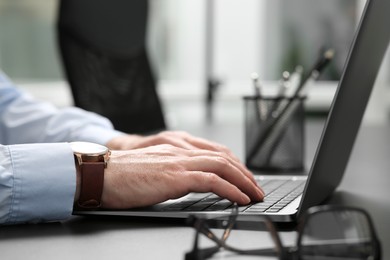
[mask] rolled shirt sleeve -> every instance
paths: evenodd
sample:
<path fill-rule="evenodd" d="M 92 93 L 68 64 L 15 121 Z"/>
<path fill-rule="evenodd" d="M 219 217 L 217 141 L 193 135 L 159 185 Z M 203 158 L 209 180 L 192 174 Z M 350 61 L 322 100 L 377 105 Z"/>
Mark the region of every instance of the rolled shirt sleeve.
<path fill-rule="evenodd" d="M 74 197 L 76 186 L 76 172 L 73 153 L 68 143 L 55 143 L 51 144 L 37 144 L 0 146 L 0 224 L 10 224 L 58 221 L 68 218 L 72 213 Z"/>

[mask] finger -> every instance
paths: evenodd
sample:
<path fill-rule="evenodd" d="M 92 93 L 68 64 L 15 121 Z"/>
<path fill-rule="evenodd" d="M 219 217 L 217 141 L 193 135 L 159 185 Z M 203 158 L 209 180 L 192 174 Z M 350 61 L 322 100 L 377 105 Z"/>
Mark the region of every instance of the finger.
<path fill-rule="evenodd" d="M 226 159 L 243 173 L 244 173 L 246 177 L 250 179 L 252 183 L 256 185 L 264 195 L 264 191 L 258 186 L 258 184 L 253 175 L 243 164 L 234 160 L 230 157 L 226 155 L 223 153 L 215 152 L 204 150 L 194 150 L 192 151 L 191 152 L 192 156 L 203 156 L 218 157 L 222 157 Z"/>
<path fill-rule="evenodd" d="M 264 193 L 260 190 L 258 186 L 253 183 L 247 176 L 236 167 L 227 160 L 225 158 L 219 157 L 197 156 L 199 157 L 193 157 L 188 162 L 186 166 L 188 170 L 196 171 L 211 172 L 226 180 L 237 187 L 246 194 L 254 201 L 261 201 L 264 197 Z"/>
<path fill-rule="evenodd" d="M 248 196 L 235 186 L 227 181 L 212 173 L 199 171 L 192 171 L 190 172 L 186 172 L 183 176 L 183 183 L 187 188 L 187 192 L 210 192 L 214 193 L 219 196 L 227 199 L 233 202 L 237 202 L 238 204 L 243 205 L 249 204 L 251 200 Z"/>
<path fill-rule="evenodd" d="M 145 144 L 149 146 L 163 144 L 169 144 L 173 146 L 185 149 L 198 149 L 198 148 L 191 144 L 187 142 L 182 138 L 179 138 L 176 136 L 169 135 L 165 133 L 164 134 L 160 134 L 152 136 L 146 138 L 144 145 L 146 145 Z"/>

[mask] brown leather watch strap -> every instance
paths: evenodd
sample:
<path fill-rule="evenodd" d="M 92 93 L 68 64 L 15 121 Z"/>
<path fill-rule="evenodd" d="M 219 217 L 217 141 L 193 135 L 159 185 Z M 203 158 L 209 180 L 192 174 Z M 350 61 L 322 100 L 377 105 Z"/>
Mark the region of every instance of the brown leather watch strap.
<path fill-rule="evenodd" d="M 103 190 L 104 179 L 104 175 L 105 163 L 103 162 L 83 162 L 79 167 L 81 177 L 80 188 L 80 195 L 76 207 L 84 209 L 95 209 L 101 207 L 101 198 Z"/>

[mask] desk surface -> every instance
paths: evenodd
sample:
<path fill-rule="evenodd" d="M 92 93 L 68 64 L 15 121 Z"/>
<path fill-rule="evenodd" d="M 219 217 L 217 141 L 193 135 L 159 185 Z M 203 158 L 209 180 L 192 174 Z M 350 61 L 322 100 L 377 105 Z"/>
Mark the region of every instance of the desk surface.
<path fill-rule="evenodd" d="M 184 252 L 188 251 L 192 246 L 194 231 L 180 223 L 147 219 L 133 218 L 104 217 L 94 218 L 76 216 L 62 223 L 57 223 L 0 227 L 0 259 L 105 259 L 183 259 Z M 345 175 L 341 185 L 331 199 L 329 203 L 352 205 L 362 207 L 369 211 L 373 219 L 383 246 L 384 259 L 390 258 L 390 227 L 388 218 L 390 214 L 390 178 L 388 177 L 390 168 L 390 126 L 363 126 L 360 132 Z M 191 133 L 209 138 L 228 145 L 238 155 L 242 155 L 243 149 L 242 144 L 243 137 L 241 128 L 233 125 L 212 125 L 205 127 L 192 127 L 188 129 Z M 307 128 L 307 154 L 312 154 L 322 128 L 322 123 L 311 122 Z M 243 231 L 238 238 L 256 241 L 260 244 L 267 246 L 272 244 L 266 232 Z M 292 244 L 296 234 L 292 232 L 282 232 L 282 240 L 287 244 Z M 235 256 L 227 259 L 236 259 Z"/>

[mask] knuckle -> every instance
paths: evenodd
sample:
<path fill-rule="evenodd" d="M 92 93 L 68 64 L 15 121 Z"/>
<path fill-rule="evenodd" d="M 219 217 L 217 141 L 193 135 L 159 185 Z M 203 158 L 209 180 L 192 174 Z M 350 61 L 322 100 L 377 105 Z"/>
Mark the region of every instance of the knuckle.
<path fill-rule="evenodd" d="M 174 149 L 174 146 L 170 144 L 161 144 L 160 147 L 164 150 L 170 150 Z"/>
<path fill-rule="evenodd" d="M 195 185 L 201 189 L 205 189 L 209 191 L 211 188 L 215 186 L 218 181 L 218 179 L 216 175 L 212 173 L 208 172 L 197 172 L 197 173 L 193 175 L 192 180 L 197 184 Z"/>
<path fill-rule="evenodd" d="M 212 173 L 206 173 L 204 176 L 204 180 L 208 185 L 208 186 L 212 187 L 216 185 L 219 181 L 219 177 L 216 175 Z"/>
<path fill-rule="evenodd" d="M 168 143 L 169 139 L 165 133 L 161 133 L 156 136 L 156 137 L 160 143 Z"/>
<path fill-rule="evenodd" d="M 218 164 L 220 164 L 221 167 L 225 168 L 230 167 L 230 163 L 229 160 L 224 157 L 220 157 L 222 156 L 218 157 L 217 156 L 216 160 Z"/>
<path fill-rule="evenodd" d="M 174 157 L 179 156 L 177 155 L 181 153 L 180 152 L 177 147 L 172 146 L 174 145 L 166 144 L 161 144 L 154 147 L 155 151 L 154 149 L 155 154 L 163 157 L 167 156 L 168 157 Z"/>
<path fill-rule="evenodd" d="M 183 131 L 175 131 L 175 134 L 185 137 L 188 137 L 189 135 L 187 132 Z"/>
<path fill-rule="evenodd" d="M 223 145 L 220 145 L 220 149 L 224 151 L 225 153 L 229 153 L 230 151 L 230 150 L 227 146 Z"/>
<path fill-rule="evenodd" d="M 180 173 L 180 174 L 186 171 L 186 167 L 184 165 L 174 162 L 169 162 L 168 164 L 170 169 L 171 169 L 172 172 L 176 173 Z"/>

